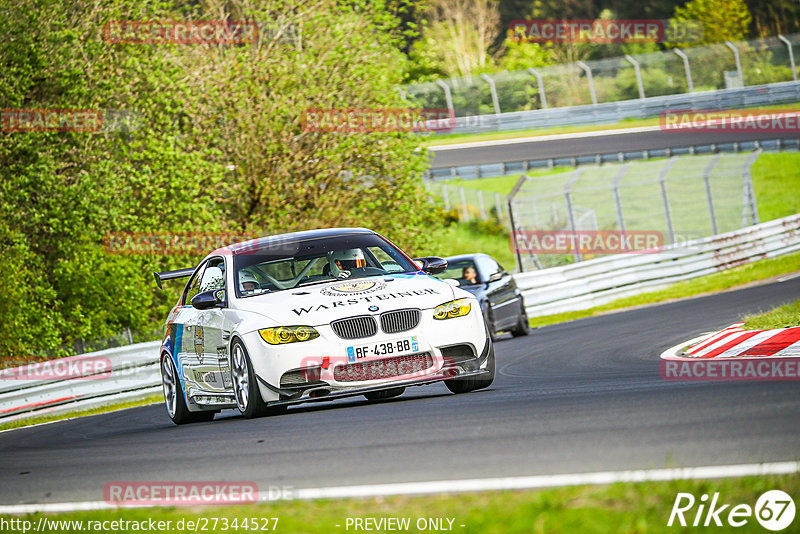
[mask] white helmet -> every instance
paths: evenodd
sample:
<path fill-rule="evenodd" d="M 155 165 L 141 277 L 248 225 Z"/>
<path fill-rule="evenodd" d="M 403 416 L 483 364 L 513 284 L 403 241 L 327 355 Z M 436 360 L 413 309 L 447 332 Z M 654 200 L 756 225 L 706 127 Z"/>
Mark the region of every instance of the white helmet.
<path fill-rule="evenodd" d="M 239 287 L 242 292 L 249 294 L 259 288 L 260 284 L 258 280 L 252 272 L 248 270 L 240 270 L 238 274 L 239 282 Z"/>
<path fill-rule="evenodd" d="M 328 254 L 331 274 L 336 277 L 345 276 L 349 276 L 351 270 L 362 267 L 366 267 L 366 261 L 362 249 L 346 249 L 331 252 Z"/>

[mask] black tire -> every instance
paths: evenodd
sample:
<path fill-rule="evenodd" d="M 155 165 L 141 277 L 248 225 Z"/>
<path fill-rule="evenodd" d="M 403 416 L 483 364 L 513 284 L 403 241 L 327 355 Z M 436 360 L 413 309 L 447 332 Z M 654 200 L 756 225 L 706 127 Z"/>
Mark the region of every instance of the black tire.
<path fill-rule="evenodd" d="M 474 377 L 469 377 L 460 379 L 456 378 L 445 381 L 445 384 L 450 391 L 457 394 L 464 393 L 488 387 L 492 384 L 495 376 L 495 368 L 496 366 L 493 346 L 490 346 L 487 361 L 487 374 Z"/>
<path fill-rule="evenodd" d="M 368 400 L 373 401 L 381 400 L 396 397 L 400 395 L 405 391 L 405 387 L 397 387 L 399 388 L 394 388 L 366 393 L 364 395 Z"/>
<path fill-rule="evenodd" d="M 525 311 L 524 303 L 521 303 L 521 311 L 516 325 L 511 331 L 512 336 L 515 337 L 527 336 L 530 332 L 530 325 L 526 310 Z"/>
<path fill-rule="evenodd" d="M 167 412 L 171 420 L 177 425 L 201 422 L 212 421 L 217 411 L 207 411 L 193 412 L 189 411 L 185 401 L 184 394 L 172 357 L 167 354 L 163 354 L 161 361 L 162 384 Z"/>
<path fill-rule="evenodd" d="M 244 418 L 252 418 L 261 417 L 269 413 L 268 407 L 261 396 L 256 376 L 246 349 L 241 341 L 237 339 L 231 345 L 231 378 L 237 407 Z"/>
<path fill-rule="evenodd" d="M 497 334 L 492 311 L 489 305 L 487 303 L 486 309 L 484 313 L 484 320 L 487 328 L 488 334 L 492 342 L 496 341 L 497 337 Z"/>

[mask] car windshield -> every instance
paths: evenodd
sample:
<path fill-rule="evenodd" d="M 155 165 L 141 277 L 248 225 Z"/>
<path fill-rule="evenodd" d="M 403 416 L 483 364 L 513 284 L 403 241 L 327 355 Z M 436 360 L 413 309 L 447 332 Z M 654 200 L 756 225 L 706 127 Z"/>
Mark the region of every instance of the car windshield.
<path fill-rule="evenodd" d="M 255 248 L 238 252 L 234 257 L 234 277 L 237 297 L 242 298 L 338 280 L 416 272 L 419 268 L 400 251 L 378 235 L 372 234 L 267 243 Z"/>
<path fill-rule="evenodd" d="M 473 260 L 469 259 L 454 261 L 448 261 L 448 266 L 446 270 L 438 275 L 437 277 L 444 280 L 451 279 L 457 280 L 460 286 L 474 285 L 480 283 L 477 269 Z"/>

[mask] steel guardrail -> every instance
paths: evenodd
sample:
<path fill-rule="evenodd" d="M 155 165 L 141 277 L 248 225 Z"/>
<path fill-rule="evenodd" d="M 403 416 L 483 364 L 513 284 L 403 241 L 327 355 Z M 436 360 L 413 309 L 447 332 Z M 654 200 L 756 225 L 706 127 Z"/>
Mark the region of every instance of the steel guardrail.
<path fill-rule="evenodd" d="M 55 413 L 85 409 L 103 404 L 142 398 L 160 390 L 161 382 L 158 353 L 161 342 L 155 341 L 114 348 L 65 358 L 43 361 L 33 361 L 29 364 L 0 370 L 0 421 L 48 413 Z M 91 361 L 102 362 L 103 368 L 98 371 L 97 366 L 86 372 L 80 368 L 80 362 Z M 32 375 L 51 375 L 47 378 L 35 379 L 19 378 Z M 68 369 L 71 363 L 76 369 Z"/>
<path fill-rule="evenodd" d="M 591 308 L 617 299 L 663 288 L 673 283 L 702 276 L 761 259 L 770 258 L 800 250 L 800 213 L 710 237 L 690 241 L 681 246 L 665 247 L 661 252 L 653 253 L 611 255 L 562 266 L 514 274 L 514 278 L 522 293 L 529 316 L 539 316 Z"/>

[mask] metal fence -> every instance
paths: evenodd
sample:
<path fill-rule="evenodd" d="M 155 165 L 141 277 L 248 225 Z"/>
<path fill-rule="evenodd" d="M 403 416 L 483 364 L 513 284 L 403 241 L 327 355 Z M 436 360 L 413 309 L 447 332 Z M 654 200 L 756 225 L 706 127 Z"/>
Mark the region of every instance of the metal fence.
<path fill-rule="evenodd" d="M 721 43 L 712 45 L 589 61 L 470 77 L 444 79 L 406 86 L 405 92 L 409 99 L 421 107 L 453 109 L 457 117 L 474 116 L 572 106 L 591 105 L 652 97 L 726 89 L 798 80 L 794 58 L 800 44 L 800 33 L 757 40 Z"/>
<path fill-rule="evenodd" d="M 514 278 L 523 295 L 527 313 L 532 317 L 585 309 L 666 287 L 674 283 L 714 273 L 754 261 L 800 251 L 800 215 L 792 215 L 734 231 L 693 241 L 678 247 L 668 247 L 661 252 L 650 254 L 618 254 L 558 267 L 515 274 Z"/>
<path fill-rule="evenodd" d="M 761 151 L 747 154 L 714 154 L 694 156 L 674 156 L 665 160 L 644 161 L 581 167 L 571 171 L 532 178 L 523 174 L 507 199 L 510 220 L 515 236 L 523 236 L 535 231 L 582 231 L 587 230 L 660 232 L 666 245 L 718 234 L 758 223 L 758 214 L 749 170 Z M 578 262 L 593 257 L 578 251 L 568 254 L 534 254 L 517 245 L 516 252 L 519 270 L 524 271 Z"/>
<path fill-rule="evenodd" d="M 667 110 L 723 110 L 791 104 L 800 102 L 800 82 L 790 81 L 746 87 L 739 89 L 723 89 L 711 91 L 659 96 L 637 99 L 569 107 L 506 112 L 499 114 L 455 117 L 453 128 L 441 133 L 456 134 L 468 134 L 581 125 L 602 125 L 621 121 L 657 117 Z"/>

